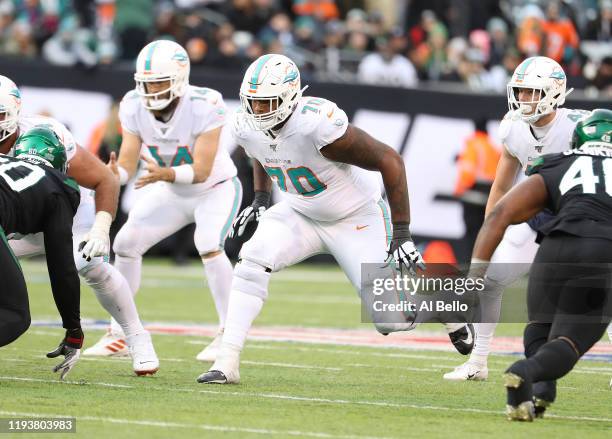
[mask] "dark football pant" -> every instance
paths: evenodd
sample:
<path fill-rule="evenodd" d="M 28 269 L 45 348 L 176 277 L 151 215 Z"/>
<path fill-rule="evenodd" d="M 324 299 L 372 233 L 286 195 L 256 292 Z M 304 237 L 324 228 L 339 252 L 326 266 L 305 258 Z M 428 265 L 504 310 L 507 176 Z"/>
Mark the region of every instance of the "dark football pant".
<path fill-rule="evenodd" d="M 27 330 L 31 321 L 27 290 L 26 285 L 20 265 L 9 247 L 6 237 L 0 226 L 0 347 L 7 345 L 15 340 Z"/>
<path fill-rule="evenodd" d="M 528 374 L 528 380 L 534 383 L 533 390 L 534 396 L 550 401 L 555 399 L 554 381 L 569 373 L 577 362 L 604 334 L 612 316 L 612 240 L 587 238 L 558 233 L 544 238 L 531 269 L 528 290 L 528 313 L 530 322 L 525 331 L 524 339 L 526 359 L 515 363 L 509 370 L 520 375 Z M 525 393 L 517 403 L 530 398 Z"/>

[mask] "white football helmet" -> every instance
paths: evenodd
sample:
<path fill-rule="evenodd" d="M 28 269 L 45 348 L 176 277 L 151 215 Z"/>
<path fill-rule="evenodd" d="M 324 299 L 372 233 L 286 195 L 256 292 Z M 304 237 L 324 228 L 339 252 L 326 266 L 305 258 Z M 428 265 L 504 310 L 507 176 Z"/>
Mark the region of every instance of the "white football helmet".
<path fill-rule="evenodd" d="M 574 89 L 566 90 L 566 76 L 561 66 L 555 60 L 541 56 L 537 56 L 525 59 L 515 70 L 510 81 L 507 86 L 507 93 L 509 109 L 513 114 L 513 118 L 522 120 L 529 123 L 533 123 L 543 116 L 551 113 L 564 104 L 566 96 Z M 533 89 L 531 99 L 527 101 L 519 101 L 519 89 Z"/>
<path fill-rule="evenodd" d="M 18 120 L 21 108 L 21 94 L 14 82 L 7 77 L 0 75 L 0 142 L 6 139 L 16 131 L 18 126 Z"/>
<path fill-rule="evenodd" d="M 266 131 L 271 129 L 288 118 L 295 108 L 305 89 L 301 89 L 300 73 L 294 62 L 286 56 L 277 54 L 268 54 L 260 57 L 250 65 L 245 74 L 240 91 L 241 104 L 248 122 L 255 130 Z M 256 100 L 268 100 L 270 105 L 270 111 L 262 114 L 254 114 L 252 104 Z"/>
<path fill-rule="evenodd" d="M 137 58 L 134 77 L 136 84 L 136 92 L 142 99 L 144 107 L 149 110 L 161 110 L 167 107 L 175 98 L 183 96 L 189 83 L 190 63 L 188 55 L 182 46 L 172 41 L 166 40 L 158 40 L 150 43 L 141 50 Z M 169 87 L 163 90 L 154 92 L 147 92 L 146 83 L 162 82 L 169 81 Z"/>

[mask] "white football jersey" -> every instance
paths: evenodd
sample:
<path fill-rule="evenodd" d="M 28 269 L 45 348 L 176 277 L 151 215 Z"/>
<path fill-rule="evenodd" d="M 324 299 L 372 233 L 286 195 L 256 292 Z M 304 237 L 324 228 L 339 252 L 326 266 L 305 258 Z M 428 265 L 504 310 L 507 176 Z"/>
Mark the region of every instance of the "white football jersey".
<path fill-rule="evenodd" d="M 581 110 L 572 110 L 564 108 L 559 108 L 548 132 L 540 139 L 536 139 L 528 123 L 521 120 L 511 120 L 509 112 L 500 124 L 500 135 L 503 143 L 508 152 L 519 160 L 523 170 L 526 170 L 529 165 L 540 156 L 546 154 L 563 152 L 570 148 L 570 141 L 577 121 L 589 112 Z"/>
<path fill-rule="evenodd" d="M 119 116 L 123 129 L 141 138 L 142 146 L 148 152 L 142 155 L 152 156 L 160 166 L 167 167 L 193 163 L 193 154 L 196 138 L 201 134 L 222 126 L 225 122 L 227 110 L 221 94 L 213 89 L 190 86 L 180 100 L 170 120 L 166 122 L 158 121 L 149 110 L 145 109 L 139 96 L 132 90 L 125 95 L 120 104 Z M 219 145 L 211 173 L 205 182 L 194 184 L 170 184 L 172 190 L 179 195 L 189 195 L 202 192 L 220 182 L 236 176 L 237 170 L 227 151 Z"/>
<path fill-rule="evenodd" d="M 18 125 L 20 135 L 34 127 L 43 127 L 51 129 L 56 134 L 63 144 L 66 150 L 67 160 L 69 163 L 76 154 L 77 145 L 72 134 L 65 125 L 53 118 L 35 115 L 33 116 L 23 116 L 19 118 Z M 13 156 L 13 151 L 9 154 Z"/>
<path fill-rule="evenodd" d="M 247 154 L 260 162 L 268 174 L 281 190 L 284 199 L 298 212 L 316 221 L 335 221 L 345 218 L 366 204 L 380 199 L 380 187 L 375 173 L 350 165 L 329 160 L 321 154 L 320 149 L 338 139 L 347 131 L 348 119 L 344 111 L 337 107 L 335 103 L 321 98 L 311 97 L 302 97 L 292 114 L 275 139 L 267 136 L 262 132 L 252 129 L 245 119 L 243 110 L 239 109 L 234 115 L 232 130 L 236 143 L 244 148 Z"/>

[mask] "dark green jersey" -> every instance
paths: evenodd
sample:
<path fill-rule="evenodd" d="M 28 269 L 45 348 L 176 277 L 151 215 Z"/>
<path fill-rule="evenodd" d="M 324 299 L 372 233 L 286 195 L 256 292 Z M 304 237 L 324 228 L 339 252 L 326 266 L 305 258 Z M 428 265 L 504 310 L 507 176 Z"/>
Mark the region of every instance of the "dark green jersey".
<path fill-rule="evenodd" d="M 72 218 L 76 212 L 80 201 L 80 193 L 76 182 L 53 168 L 27 162 L 11 157 L 0 155 L 0 223 L 7 234 L 16 232 L 23 235 L 57 229 L 64 229 L 71 230 Z M 57 217 L 63 218 L 62 223 L 56 222 Z"/>
<path fill-rule="evenodd" d="M 42 232 L 44 237 L 44 244 L 47 264 L 53 295 L 65 325 L 69 325 L 73 328 L 79 326 L 80 292 L 80 284 L 74 260 L 72 232 L 73 218 L 80 203 L 80 192 L 76 182 L 53 168 L 35 164 L 0 154 L 0 224 L 7 234 L 13 233 L 26 234 Z"/>
<path fill-rule="evenodd" d="M 527 172 L 529 175 L 538 174 L 543 177 L 548 193 L 548 208 L 556 214 L 554 218 L 540 227 L 539 231 L 544 235 L 548 235 L 555 231 L 560 231 L 577 236 L 599 238 L 612 240 L 612 149 L 604 148 L 588 148 L 584 150 L 574 149 L 562 153 L 546 155 L 539 158 Z"/>

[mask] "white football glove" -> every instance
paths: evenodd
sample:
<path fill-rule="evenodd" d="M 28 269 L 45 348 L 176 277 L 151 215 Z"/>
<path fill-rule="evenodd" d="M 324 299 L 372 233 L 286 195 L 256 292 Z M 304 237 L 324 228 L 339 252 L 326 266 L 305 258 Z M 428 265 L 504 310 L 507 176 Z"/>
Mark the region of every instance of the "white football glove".
<path fill-rule="evenodd" d="M 420 253 L 415 246 L 410 234 L 408 224 L 393 224 L 393 237 L 388 245 L 387 252 L 388 256 L 385 262 L 388 264 L 395 260 L 398 269 L 401 273 L 405 266 L 411 274 L 415 274 L 417 268 L 425 271 L 426 265 Z"/>
<path fill-rule="evenodd" d="M 82 257 L 89 261 L 94 257 L 103 256 L 108 256 L 110 252 L 110 239 L 109 234 L 112 217 L 108 212 L 101 211 L 96 214 L 96 219 L 90 231 L 84 236 L 83 240 L 79 245 L 78 250 L 82 253 Z"/>
<path fill-rule="evenodd" d="M 242 211 L 240 213 L 233 222 L 231 230 L 229 234 L 230 238 L 238 237 L 242 236 L 247 225 L 254 220 L 258 222 L 261 216 L 267 209 L 270 203 L 270 193 L 261 191 L 256 191 L 253 203 Z"/>
<path fill-rule="evenodd" d="M 55 358 L 61 355 L 65 356 L 64 360 L 53 368 L 54 373 L 60 372 L 60 380 L 63 380 L 76 364 L 79 358 L 84 337 L 81 328 L 71 330 L 67 330 L 64 338 L 56 349 L 46 354 L 47 358 Z"/>

